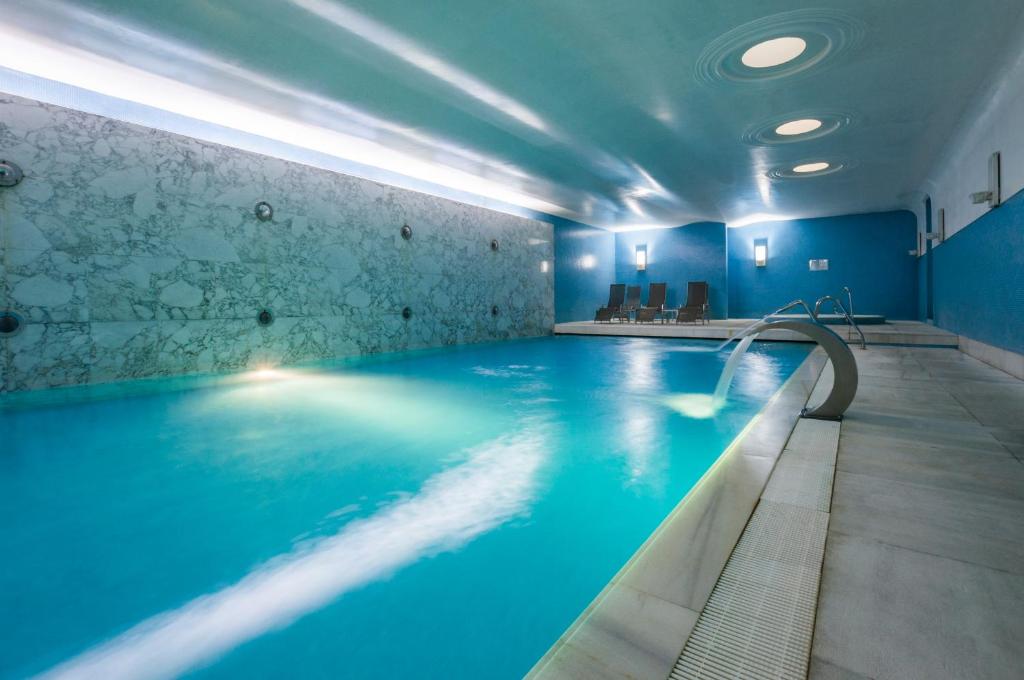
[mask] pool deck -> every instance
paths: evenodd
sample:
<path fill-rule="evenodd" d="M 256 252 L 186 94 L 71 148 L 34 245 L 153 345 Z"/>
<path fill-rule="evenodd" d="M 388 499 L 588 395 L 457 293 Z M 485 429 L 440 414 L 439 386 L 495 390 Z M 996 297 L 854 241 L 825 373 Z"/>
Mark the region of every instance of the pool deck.
<path fill-rule="evenodd" d="M 718 678 L 723 677 L 843 679 L 962 678 L 1019 678 L 1024 660 L 1024 479 L 1024 382 L 958 351 L 941 348 L 876 346 L 854 351 L 860 372 L 859 391 L 842 424 L 794 419 L 792 410 L 804 401 L 817 404 L 831 387 L 832 373 L 817 350 L 630 562 L 536 667 L 533 678 Z"/>
<path fill-rule="evenodd" d="M 1024 382 L 960 352 L 918 348 L 875 348 L 856 353 L 861 376 L 859 392 L 841 427 L 832 507 L 813 645 L 810 678 L 1021 678 L 1024 658 Z"/>
<path fill-rule="evenodd" d="M 591 335 L 603 335 L 641 337 L 725 339 L 734 335 L 740 330 L 754 323 L 755 319 L 712 320 L 709 324 L 669 323 L 596 323 L 592 321 L 580 321 L 554 324 L 554 334 Z M 957 335 L 928 324 L 916 321 L 892 321 L 882 324 L 860 326 L 869 344 L 889 344 L 958 347 L 959 339 Z M 806 337 L 791 331 L 771 331 L 762 335 L 763 340 L 806 341 Z M 859 341 L 858 335 L 851 327 L 843 325 L 829 325 L 833 330 L 848 341 Z"/>

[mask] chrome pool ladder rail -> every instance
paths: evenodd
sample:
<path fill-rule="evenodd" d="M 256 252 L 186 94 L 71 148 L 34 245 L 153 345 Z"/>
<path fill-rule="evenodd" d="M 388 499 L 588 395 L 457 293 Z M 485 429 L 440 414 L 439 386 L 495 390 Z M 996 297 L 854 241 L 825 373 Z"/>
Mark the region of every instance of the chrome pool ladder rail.
<path fill-rule="evenodd" d="M 860 337 L 862 349 L 866 351 L 866 338 L 864 334 L 838 298 L 830 295 L 824 295 L 816 301 L 812 318 L 817 322 L 821 307 L 825 303 L 830 301 L 833 306 L 833 312 L 837 310 L 841 311 L 847 323 L 855 329 Z"/>

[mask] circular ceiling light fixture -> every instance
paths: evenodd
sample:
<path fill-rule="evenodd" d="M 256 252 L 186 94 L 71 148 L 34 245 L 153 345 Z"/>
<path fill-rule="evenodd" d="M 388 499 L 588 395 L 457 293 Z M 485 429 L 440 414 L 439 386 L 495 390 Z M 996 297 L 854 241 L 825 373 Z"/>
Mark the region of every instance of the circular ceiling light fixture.
<path fill-rule="evenodd" d="M 808 118 L 804 119 L 794 120 L 782 124 L 775 128 L 775 134 L 783 136 L 793 136 L 806 134 L 820 129 L 823 125 L 823 121 L 813 118 Z"/>
<path fill-rule="evenodd" d="M 838 131 L 854 123 L 856 118 L 851 114 L 842 111 L 816 108 L 789 112 L 758 123 L 745 131 L 741 139 L 746 143 L 757 146 L 767 146 L 799 143 L 820 138 Z"/>
<path fill-rule="evenodd" d="M 745 51 L 741 58 L 741 62 L 746 66 L 759 69 L 779 66 L 799 57 L 807 48 L 807 41 L 802 38 L 793 36 L 785 36 L 764 41 L 754 45 Z"/>
<path fill-rule="evenodd" d="M 830 165 L 828 162 L 813 162 L 795 166 L 792 170 L 796 173 L 801 174 L 805 174 L 819 172 L 829 169 Z"/>
<path fill-rule="evenodd" d="M 765 16 L 737 27 L 720 36 L 708 44 L 695 62 L 695 77 L 706 84 L 767 83 L 775 80 L 819 71 L 821 67 L 835 62 L 840 55 L 858 45 L 866 33 L 866 27 L 863 21 L 839 10 L 819 8 L 809 8 Z"/>
<path fill-rule="evenodd" d="M 808 160 L 774 167 L 765 174 L 770 178 L 777 180 L 819 177 L 840 172 L 855 166 L 856 162 L 845 159 L 841 161 L 836 160 L 826 161 L 808 159 Z"/>

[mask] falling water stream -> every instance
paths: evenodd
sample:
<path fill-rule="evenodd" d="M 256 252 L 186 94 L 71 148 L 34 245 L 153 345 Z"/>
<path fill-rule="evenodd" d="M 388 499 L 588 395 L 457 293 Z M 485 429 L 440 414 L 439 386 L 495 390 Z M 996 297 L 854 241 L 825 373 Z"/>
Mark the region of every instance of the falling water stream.
<path fill-rule="evenodd" d="M 730 354 L 712 394 L 690 393 L 668 395 L 665 399 L 666 404 L 689 418 L 713 418 L 724 406 L 736 369 L 757 333 L 749 333 L 753 325 L 714 348 L 693 348 L 693 351 L 719 352 L 737 338 L 741 338 L 737 346 Z"/>

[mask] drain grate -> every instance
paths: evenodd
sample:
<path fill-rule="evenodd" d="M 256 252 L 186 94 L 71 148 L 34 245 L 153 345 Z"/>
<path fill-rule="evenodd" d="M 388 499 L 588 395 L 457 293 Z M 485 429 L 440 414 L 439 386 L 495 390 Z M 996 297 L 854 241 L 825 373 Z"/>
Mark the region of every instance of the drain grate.
<path fill-rule="evenodd" d="M 782 503 L 761 500 L 714 589 L 670 676 L 672 680 L 699 678 L 806 678 L 820 573 L 828 522 L 827 513 Z"/>

